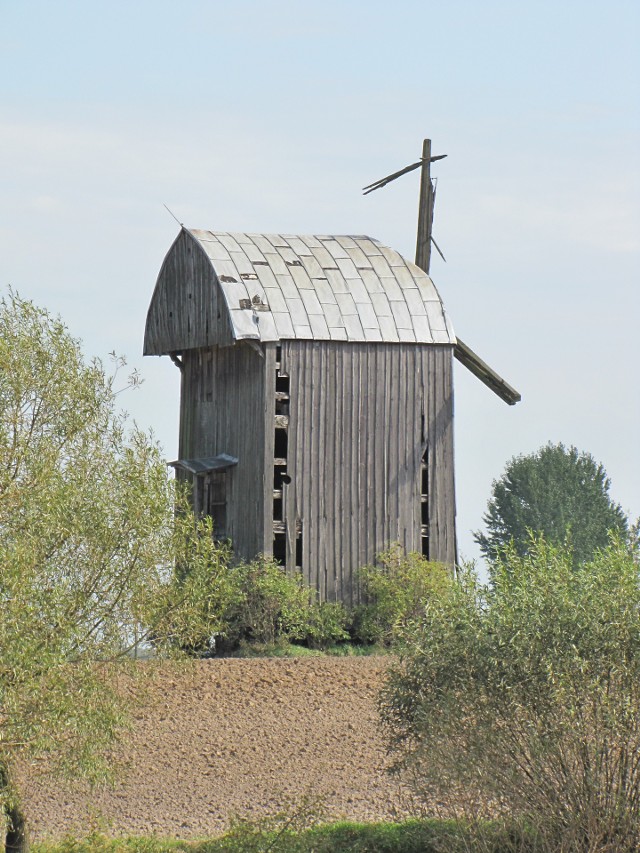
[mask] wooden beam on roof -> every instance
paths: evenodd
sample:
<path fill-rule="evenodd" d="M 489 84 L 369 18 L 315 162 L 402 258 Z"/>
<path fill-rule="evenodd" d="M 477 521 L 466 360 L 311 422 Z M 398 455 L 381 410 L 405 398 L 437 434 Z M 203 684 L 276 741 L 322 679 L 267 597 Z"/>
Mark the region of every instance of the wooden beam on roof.
<path fill-rule="evenodd" d="M 475 352 L 458 337 L 454 350 L 455 357 L 468 369 L 507 404 L 514 405 L 521 400 L 521 394 L 511 386 L 481 359 Z"/>

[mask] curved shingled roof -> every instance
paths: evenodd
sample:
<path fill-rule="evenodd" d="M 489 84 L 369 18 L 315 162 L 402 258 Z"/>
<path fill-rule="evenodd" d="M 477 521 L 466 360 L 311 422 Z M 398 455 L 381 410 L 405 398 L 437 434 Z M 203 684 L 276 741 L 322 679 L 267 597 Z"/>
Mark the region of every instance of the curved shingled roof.
<path fill-rule="evenodd" d="M 456 344 L 455 335 L 433 282 L 423 271 L 377 241 L 365 236 L 304 236 L 228 233 L 194 229 L 188 231 L 210 259 L 226 301 L 235 338 L 268 341 L 287 339 L 406 342 Z"/>

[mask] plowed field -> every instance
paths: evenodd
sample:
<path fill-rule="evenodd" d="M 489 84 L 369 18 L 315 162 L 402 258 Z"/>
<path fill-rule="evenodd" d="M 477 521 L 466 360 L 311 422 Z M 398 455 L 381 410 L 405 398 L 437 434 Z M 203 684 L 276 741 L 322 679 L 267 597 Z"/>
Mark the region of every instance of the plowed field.
<path fill-rule="evenodd" d="M 372 657 L 338 658 L 314 657 L 295 659 L 217 659 L 168 668 L 154 675 L 135 714 L 133 730 L 126 734 L 115 758 L 123 763 L 115 788 L 90 791 L 81 784 L 60 783 L 33 769 L 27 770 L 24 807 L 34 838 L 58 837 L 68 832 L 81 834 L 96 826 L 111 834 L 153 834 L 186 838 L 217 834 L 224 830 L 232 816 L 260 817 L 308 795 L 321 798 L 327 818 L 374 820 L 399 818 L 409 814 L 409 796 L 401 784 L 384 773 L 387 760 L 379 729 L 376 698 L 388 659 Z"/>

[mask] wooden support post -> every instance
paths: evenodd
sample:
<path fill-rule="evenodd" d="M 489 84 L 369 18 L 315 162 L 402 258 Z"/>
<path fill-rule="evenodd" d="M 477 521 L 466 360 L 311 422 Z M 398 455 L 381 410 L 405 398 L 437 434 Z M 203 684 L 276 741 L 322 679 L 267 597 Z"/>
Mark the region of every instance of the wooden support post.
<path fill-rule="evenodd" d="M 433 222 L 433 188 L 430 175 L 431 147 L 431 140 L 426 138 L 423 142 L 419 207 L 416 252 L 415 264 L 425 272 L 429 274 L 431 251 L 431 238 Z"/>

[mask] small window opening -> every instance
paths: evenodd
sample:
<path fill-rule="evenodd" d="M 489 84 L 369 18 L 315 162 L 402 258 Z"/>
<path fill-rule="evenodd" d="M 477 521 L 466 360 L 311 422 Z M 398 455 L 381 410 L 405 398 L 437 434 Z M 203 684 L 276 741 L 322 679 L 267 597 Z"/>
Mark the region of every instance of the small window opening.
<path fill-rule="evenodd" d="M 286 459 L 287 457 L 288 443 L 287 430 L 283 428 L 275 428 L 274 453 L 274 457 L 277 459 Z"/>
<path fill-rule="evenodd" d="M 427 559 L 429 559 L 429 493 L 429 477 L 428 454 L 428 446 L 423 453 L 420 473 L 421 491 L 421 511 L 420 515 L 421 519 L 421 553 Z"/>
<path fill-rule="evenodd" d="M 303 549 L 302 530 L 296 535 L 295 548 L 295 564 L 296 568 L 301 570 L 302 568 Z"/>
<path fill-rule="evenodd" d="M 277 394 L 275 402 L 275 415 L 281 415 L 288 416 L 289 412 L 289 400 L 288 395 L 283 395 L 281 396 Z"/>
<path fill-rule="evenodd" d="M 275 560 L 285 567 L 286 563 L 286 534 L 283 532 L 278 532 L 274 534 L 273 547 L 273 556 Z"/>
<path fill-rule="evenodd" d="M 223 539 L 226 535 L 227 517 L 226 494 L 226 472 L 213 472 L 204 478 L 204 504 L 205 512 L 211 517 L 213 524 L 213 531 L 216 539 Z"/>
<path fill-rule="evenodd" d="M 291 482 L 291 478 L 286 474 L 286 465 L 274 465 L 274 490 L 279 490 L 282 488 L 282 484 Z"/>
<path fill-rule="evenodd" d="M 279 365 L 281 362 L 282 347 L 280 346 L 276 346 L 276 361 Z"/>
<path fill-rule="evenodd" d="M 421 553 L 428 561 L 429 557 L 429 537 L 424 534 L 421 538 Z"/>
<path fill-rule="evenodd" d="M 276 377 L 276 392 L 282 393 L 289 394 L 290 383 L 288 376 L 278 374 Z"/>
<path fill-rule="evenodd" d="M 428 471 L 427 466 L 423 464 L 421 467 L 421 495 L 428 495 L 429 490 L 428 483 Z"/>
<path fill-rule="evenodd" d="M 273 504 L 273 517 L 274 521 L 283 521 L 283 500 L 282 495 L 278 497 L 274 497 Z"/>

